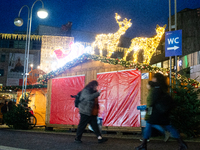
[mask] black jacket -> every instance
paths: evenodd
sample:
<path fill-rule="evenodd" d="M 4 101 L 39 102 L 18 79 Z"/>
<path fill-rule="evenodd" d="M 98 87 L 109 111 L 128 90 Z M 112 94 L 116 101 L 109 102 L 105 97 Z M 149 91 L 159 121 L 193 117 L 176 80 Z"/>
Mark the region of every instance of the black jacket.
<path fill-rule="evenodd" d="M 168 125 L 170 124 L 170 120 L 169 117 L 171 108 L 172 100 L 171 96 L 170 95 L 162 91 L 161 87 L 157 84 L 154 85 L 156 86 L 151 86 L 151 88 L 153 88 L 151 96 L 152 103 L 151 104 L 152 109 L 152 113 L 147 121 L 151 124 L 164 125 Z"/>

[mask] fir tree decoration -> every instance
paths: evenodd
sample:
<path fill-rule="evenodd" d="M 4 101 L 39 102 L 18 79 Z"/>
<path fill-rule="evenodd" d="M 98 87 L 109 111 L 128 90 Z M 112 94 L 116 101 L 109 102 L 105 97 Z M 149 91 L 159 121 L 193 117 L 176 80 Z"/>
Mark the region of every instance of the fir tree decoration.
<path fill-rule="evenodd" d="M 20 99 L 20 103 L 16 105 L 12 105 L 11 110 L 8 111 L 5 115 L 5 120 L 4 120 L 7 125 L 11 128 L 18 129 L 29 129 L 30 126 L 29 123 L 31 115 L 31 113 L 30 113 L 28 108 L 28 104 L 30 101 L 29 99 L 30 93 L 28 94 L 26 93 L 24 97 Z"/>
<path fill-rule="evenodd" d="M 171 116 L 172 123 L 178 130 L 179 128 L 179 132 L 182 133 L 186 134 L 189 137 L 195 137 L 199 135 L 200 133 L 200 101 L 198 98 L 198 94 L 200 93 L 200 89 L 197 90 L 192 84 L 184 84 L 182 83 L 178 80 L 176 80 L 176 82 L 173 86 L 173 95 L 175 107 L 174 108 L 172 111 L 172 118 Z"/>

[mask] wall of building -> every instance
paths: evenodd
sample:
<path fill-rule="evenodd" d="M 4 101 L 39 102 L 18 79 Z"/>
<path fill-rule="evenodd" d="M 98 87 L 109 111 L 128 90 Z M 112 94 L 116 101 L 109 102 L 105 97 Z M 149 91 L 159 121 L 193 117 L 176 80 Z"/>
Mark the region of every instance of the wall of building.
<path fill-rule="evenodd" d="M 62 36 L 71 36 L 70 33 L 70 32 L 63 31 L 60 26 L 60 29 L 59 27 L 55 27 L 43 25 L 39 25 L 36 31 L 36 34 L 39 35 L 47 35 Z"/>
<path fill-rule="evenodd" d="M 200 8 L 196 9 L 185 9 L 177 13 L 177 28 L 178 30 L 182 30 L 182 55 L 178 56 L 177 65 L 177 71 L 179 71 L 182 69 L 190 67 L 191 68 L 190 73 L 190 77 L 194 79 L 195 78 L 199 75 L 197 69 L 198 71 L 198 67 L 194 67 L 195 65 L 199 66 L 200 62 L 200 13 Z M 161 67 L 165 68 L 169 68 L 169 61 L 169 57 L 165 57 L 165 39 L 163 38 L 157 50 L 158 52 L 158 50 L 162 52 L 161 54 L 154 54 L 154 55 L 151 60 L 150 64 L 154 65 L 161 64 Z M 174 16 L 172 16 L 172 32 L 174 29 Z M 172 57 L 173 61 L 172 64 L 172 68 L 174 67 L 175 61 L 174 57 Z M 167 33 L 168 29 L 166 29 Z"/>
<path fill-rule="evenodd" d="M 0 78 L 0 84 L 1 84 L 5 85 L 7 80 L 7 76 L 8 66 L 9 53 L 6 53 L 6 49 L 4 49 L 0 48 L 0 75 L 1 73 Z M 5 59 L 6 60 L 2 59 L 2 55 L 4 57 L 5 55 Z"/>
<path fill-rule="evenodd" d="M 26 35 L 18 34 L 6 34 L 0 33 L 0 79 L 0 84 L 3 84 L 3 86 L 12 85 L 19 85 L 19 80 L 23 78 L 22 73 L 23 73 L 23 69 L 21 71 L 14 69 L 18 59 L 19 57 L 20 59 L 20 63 L 23 68 L 24 65 L 24 58 L 26 38 L 23 38 L 27 36 Z M 30 61 L 29 59 L 29 64 L 32 63 L 36 69 L 40 64 L 40 54 L 41 42 L 38 38 L 38 40 L 34 40 L 34 38 L 36 36 L 30 36 L 33 38 L 31 41 L 30 45 L 30 49 L 29 53 L 31 57 Z M 15 70 L 13 71 L 10 70 L 13 69 Z"/>
<path fill-rule="evenodd" d="M 196 9 L 187 9 L 187 8 L 177 13 L 177 28 L 178 30 L 182 30 L 182 56 L 184 56 L 197 51 L 200 51 L 200 41 L 199 43 L 200 37 L 200 8 Z M 174 16 L 172 16 L 172 25 L 174 25 Z M 174 28 L 171 29 L 174 30 Z"/>

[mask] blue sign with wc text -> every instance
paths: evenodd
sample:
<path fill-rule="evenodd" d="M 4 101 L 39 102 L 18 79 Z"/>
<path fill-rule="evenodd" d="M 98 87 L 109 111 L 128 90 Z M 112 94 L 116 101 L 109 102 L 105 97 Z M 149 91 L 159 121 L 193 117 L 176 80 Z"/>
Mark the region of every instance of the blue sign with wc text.
<path fill-rule="evenodd" d="M 182 30 L 177 30 L 173 31 L 165 32 L 165 57 L 175 56 L 182 55 Z"/>

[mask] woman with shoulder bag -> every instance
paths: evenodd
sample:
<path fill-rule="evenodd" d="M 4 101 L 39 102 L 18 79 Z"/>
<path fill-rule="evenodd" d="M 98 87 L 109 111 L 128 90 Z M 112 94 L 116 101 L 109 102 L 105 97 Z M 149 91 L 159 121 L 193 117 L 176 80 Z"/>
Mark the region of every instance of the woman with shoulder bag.
<path fill-rule="evenodd" d="M 80 97 L 80 101 L 78 106 L 80 115 L 80 121 L 77 130 L 75 141 L 77 143 L 82 143 L 81 139 L 82 137 L 82 135 L 88 123 L 89 124 L 90 124 L 94 132 L 97 137 L 98 141 L 98 143 L 102 143 L 107 141 L 108 140 L 107 138 L 103 138 L 100 132 L 99 127 L 97 123 L 97 119 L 99 106 L 98 101 L 98 96 L 100 95 L 101 91 L 102 90 L 97 91 L 98 82 L 95 80 L 93 80 L 85 86 L 85 87 L 82 91 Z"/>

